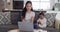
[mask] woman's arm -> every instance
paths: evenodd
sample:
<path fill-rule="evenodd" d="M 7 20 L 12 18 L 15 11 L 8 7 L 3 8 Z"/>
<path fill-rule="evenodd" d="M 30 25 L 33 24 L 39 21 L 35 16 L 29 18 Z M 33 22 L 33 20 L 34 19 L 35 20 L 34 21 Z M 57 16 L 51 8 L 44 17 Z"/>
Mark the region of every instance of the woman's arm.
<path fill-rule="evenodd" d="M 35 17 L 33 15 L 31 18 L 32 23 L 33 22 L 34 22 Z"/>
<path fill-rule="evenodd" d="M 22 15 L 21 19 L 23 23 L 25 20 L 25 19 Z"/>
<path fill-rule="evenodd" d="M 31 19 L 32 21 L 33 23 L 35 19 L 35 12 L 33 12 L 32 15 Z"/>

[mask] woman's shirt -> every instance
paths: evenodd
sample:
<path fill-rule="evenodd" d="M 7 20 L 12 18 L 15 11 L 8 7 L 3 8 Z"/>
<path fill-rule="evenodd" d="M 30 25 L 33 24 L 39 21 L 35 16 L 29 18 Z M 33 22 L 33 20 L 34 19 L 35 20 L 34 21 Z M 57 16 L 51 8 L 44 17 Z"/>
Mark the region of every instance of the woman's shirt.
<path fill-rule="evenodd" d="M 35 17 L 35 12 L 30 11 L 32 12 L 28 13 L 26 13 L 25 18 L 26 21 L 31 21 L 31 18 L 34 17 Z"/>
<path fill-rule="evenodd" d="M 41 24 L 37 24 L 40 26 L 38 27 L 45 28 L 46 28 L 47 24 L 46 25 L 47 19 L 46 18 L 42 19 L 39 18 L 37 21 L 38 23 L 40 20 Z"/>

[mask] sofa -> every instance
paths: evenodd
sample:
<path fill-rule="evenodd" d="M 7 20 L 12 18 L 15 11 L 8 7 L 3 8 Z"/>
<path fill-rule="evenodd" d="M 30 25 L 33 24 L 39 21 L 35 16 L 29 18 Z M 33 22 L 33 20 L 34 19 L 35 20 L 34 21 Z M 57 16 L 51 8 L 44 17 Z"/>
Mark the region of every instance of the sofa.
<path fill-rule="evenodd" d="M 13 29 L 18 29 L 18 24 L 17 23 L 18 21 L 21 21 L 21 16 L 22 14 L 21 13 L 22 13 L 22 11 L 7 11 L 7 12 L 0 12 L 0 32 L 6 32 Z M 53 24 L 51 25 L 50 25 L 52 22 L 47 22 L 50 23 L 50 24 L 48 24 L 47 28 L 44 29 L 48 30 L 53 32 L 56 32 L 56 29 L 54 28 L 54 26 L 52 27 Z M 36 23 L 37 18 L 38 19 L 38 14 L 43 11 L 34 11 L 35 12 L 36 16 L 35 16 L 35 20 L 34 23 Z M 46 11 L 43 12 L 46 13 Z M 50 20 L 47 20 L 50 21 Z M 46 14 L 47 15 L 47 14 Z M 53 14 L 52 14 L 53 15 Z M 49 15 L 48 16 L 49 16 Z M 54 15 L 55 16 L 55 15 Z M 48 18 L 47 18 L 48 19 Z M 54 23 L 54 22 L 53 23 Z M 49 27 L 50 26 L 50 27 Z"/>
<path fill-rule="evenodd" d="M 21 14 L 20 13 L 22 12 L 18 11 L 3 11 L 5 12 L 0 12 L 0 32 L 6 32 L 13 29 L 18 29 L 18 27 L 17 22 L 20 21 L 20 16 Z"/>

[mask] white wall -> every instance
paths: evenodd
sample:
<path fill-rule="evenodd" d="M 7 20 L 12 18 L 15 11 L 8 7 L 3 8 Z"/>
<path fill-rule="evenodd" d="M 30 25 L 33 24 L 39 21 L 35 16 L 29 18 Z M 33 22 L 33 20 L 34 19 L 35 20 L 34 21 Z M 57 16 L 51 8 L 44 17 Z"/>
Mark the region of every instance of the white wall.
<path fill-rule="evenodd" d="M 14 9 L 13 8 L 13 4 L 12 6 L 13 2 L 12 3 L 13 0 L 10 0 L 11 3 L 10 8 L 9 7 L 8 5 L 7 7 L 7 0 L 5 0 L 5 8 Z M 50 5 L 52 10 L 54 3 L 55 5 L 55 0 L 50 0 L 51 5 L 50 3 Z M 25 4 L 27 1 L 31 1 L 29 0 L 24 0 L 24 6 L 25 6 Z M 23 1 L 23 0 L 14 0 L 16 1 Z"/>
<path fill-rule="evenodd" d="M 55 3 L 55 0 L 50 0 L 50 5 L 51 7 L 50 8 L 52 9 Z M 30 0 L 24 0 L 24 6 L 26 2 Z"/>
<path fill-rule="evenodd" d="M 26 3 L 26 2 L 31 0 L 24 0 L 24 7 Z"/>

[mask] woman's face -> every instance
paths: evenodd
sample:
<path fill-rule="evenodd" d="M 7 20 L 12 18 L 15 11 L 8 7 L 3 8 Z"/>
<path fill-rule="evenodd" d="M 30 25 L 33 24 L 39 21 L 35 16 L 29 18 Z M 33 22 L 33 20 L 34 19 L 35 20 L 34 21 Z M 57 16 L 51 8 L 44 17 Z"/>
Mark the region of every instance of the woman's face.
<path fill-rule="evenodd" d="M 28 3 L 26 6 L 27 11 L 31 11 L 32 5 L 31 3 Z"/>

